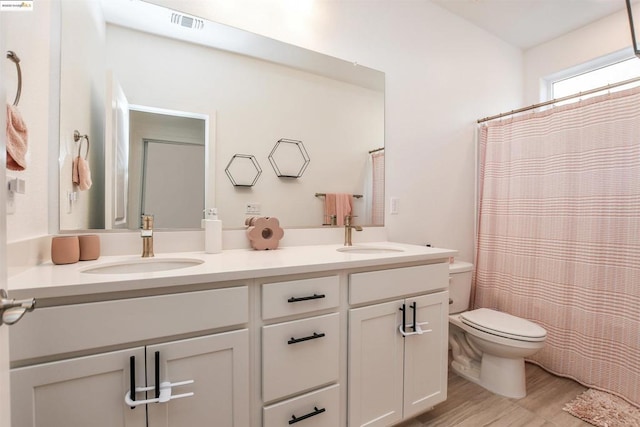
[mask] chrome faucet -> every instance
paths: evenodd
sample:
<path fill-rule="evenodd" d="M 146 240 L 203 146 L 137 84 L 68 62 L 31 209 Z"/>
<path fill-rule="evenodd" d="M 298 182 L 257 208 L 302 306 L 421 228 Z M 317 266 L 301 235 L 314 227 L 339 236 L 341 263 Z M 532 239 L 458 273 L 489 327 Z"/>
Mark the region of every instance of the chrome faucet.
<path fill-rule="evenodd" d="M 352 246 L 352 230 L 354 229 L 357 231 L 361 231 L 363 230 L 361 226 L 353 225 L 351 224 L 351 220 L 355 217 L 351 215 L 346 215 L 344 219 L 345 229 L 345 237 L 344 246 Z"/>
<path fill-rule="evenodd" d="M 153 215 L 142 214 L 142 222 L 141 237 L 143 242 L 143 246 L 142 257 L 154 257 L 153 244 L 153 223 L 154 219 Z"/>

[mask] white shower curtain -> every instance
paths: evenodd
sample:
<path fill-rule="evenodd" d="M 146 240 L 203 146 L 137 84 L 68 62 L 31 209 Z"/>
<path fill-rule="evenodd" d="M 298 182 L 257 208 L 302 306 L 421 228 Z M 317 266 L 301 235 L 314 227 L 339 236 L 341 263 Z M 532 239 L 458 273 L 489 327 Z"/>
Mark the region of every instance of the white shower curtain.
<path fill-rule="evenodd" d="M 364 188 L 363 192 L 365 204 L 364 223 L 374 225 L 384 225 L 384 163 L 385 156 L 383 148 L 369 153 L 365 168 L 365 173 Z"/>
<path fill-rule="evenodd" d="M 372 219 L 371 223 L 374 225 L 384 225 L 384 187 L 385 165 L 385 155 L 384 151 L 378 151 L 371 154 L 372 166 Z"/>
<path fill-rule="evenodd" d="M 532 320 L 549 331 L 545 347 L 531 359 L 552 372 L 575 379 L 585 385 L 614 393 L 640 407 L 640 89 L 632 89 L 566 106 L 507 120 L 492 122 L 480 129 L 479 208 L 474 307 L 490 307 Z"/>

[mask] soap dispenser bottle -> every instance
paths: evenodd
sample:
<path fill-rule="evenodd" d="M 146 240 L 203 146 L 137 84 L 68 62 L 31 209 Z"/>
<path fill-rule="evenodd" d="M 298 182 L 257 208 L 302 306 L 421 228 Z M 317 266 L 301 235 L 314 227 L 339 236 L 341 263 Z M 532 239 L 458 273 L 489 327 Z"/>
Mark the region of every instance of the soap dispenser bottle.
<path fill-rule="evenodd" d="M 218 219 L 216 208 L 204 209 L 204 221 L 203 219 L 205 235 L 205 253 L 220 253 L 222 250 L 222 221 Z"/>

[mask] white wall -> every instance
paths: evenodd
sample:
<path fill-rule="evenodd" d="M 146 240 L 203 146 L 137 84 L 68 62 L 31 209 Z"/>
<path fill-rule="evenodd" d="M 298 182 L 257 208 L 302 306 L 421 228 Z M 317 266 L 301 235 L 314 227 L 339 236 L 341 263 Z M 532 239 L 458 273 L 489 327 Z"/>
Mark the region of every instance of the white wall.
<path fill-rule="evenodd" d="M 427 1 L 327 1 L 265 2 L 240 0 L 232 2 L 206 1 L 216 8 L 215 20 L 375 68 L 386 72 L 385 130 L 387 151 L 387 196 L 400 198 L 400 214 L 386 217 L 390 239 L 404 242 L 425 243 L 460 249 L 462 259 L 472 260 L 474 212 L 474 121 L 478 118 L 522 105 L 522 55 L 519 50 Z M 20 207 L 22 213 L 10 219 L 8 241 L 47 233 L 46 198 L 46 177 L 47 103 L 42 103 L 48 91 L 48 22 L 47 2 L 39 2 L 35 14 L 24 17 L 25 22 L 16 24 L 14 37 L 29 47 L 27 56 L 38 62 L 38 66 L 30 69 L 39 84 L 31 83 L 29 90 L 37 89 L 37 98 L 30 94 L 31 102 L 38 102 L 31 119 L 33 131 L 39 133 L 37 153 L 32 152 L 33 171 L 40 174 L 29 179 L 32 189 Z"/>
<path fill-rule="evenodd" d="M 577 66 L 594 59 L 627 48 L 631 47 L 631 37 L 626 9 L 560 37 L 530 49 L 524 54 L 524 85 L 525 101 L 527 105 L 539 102 L 540 98 L 542 79 L 552 74 Z"/>
<path fill-rule="evenodd" d="M 48 188 L 47 183 L 48 169 L 49 119 L 50 48 L 49 50 L 50 34 L 51 4 L 47 2 L 38 2 L 31 12 L 3 13 L 3 25 L 5 29 L 5 49 L 15 51 L 21 60 L 23 83 L 21 99 L 18 107 L 28 127 L 28 144 L 27 169 L 21 172 L 7 171 L 7 176 L 26 180 L 26 195 L 15 195 L 15 212 L 7 216 L 6 238 L 8 242 L 44 235 L 48 233 Z M 6 59 L 3 51 L 2 59 L 4 68 L 4 74 L 7 78 L 6 87 L 7 103 L 13 103 L 17 81 L 15 65 Z"/>
<path fill-rule="evenodd" d="M 10 407 L 10 398 L 9 351 L 7 347 L 9 340 L 8 331 L 8 327 L 0 328 L 0 426 L 7 427 L 11 426 Z M 8 273 L 7 264 L 7 247 L 6 242 L 0 240 L 0 288 L 7 289 L 7 283 L 6 278 Z M 6 168 L 6 134 L 0 133 L 0 188 L 5 188 L 6 184 L 5 176 Z M 0 52 L 5 52 L 5 30 L 6 26 L 5 21 L 7 14 L 0 14 Z M 6 216 L 4 210 L 0 210 L 0 230 L 6 230 Z M 0 67 L 0 81 L 6 81 L 5 67 Z M 0 192 L 0 207 L 4 206 L 6 197 L 4 192 Z M 0 129 L 4 129 L 6 125 L 5 116 L 0 116 Z M 0 84 L 0 99 L 6 96 L 5 86 Z M 15 69 L 10 71 L 15 73 Z"/>

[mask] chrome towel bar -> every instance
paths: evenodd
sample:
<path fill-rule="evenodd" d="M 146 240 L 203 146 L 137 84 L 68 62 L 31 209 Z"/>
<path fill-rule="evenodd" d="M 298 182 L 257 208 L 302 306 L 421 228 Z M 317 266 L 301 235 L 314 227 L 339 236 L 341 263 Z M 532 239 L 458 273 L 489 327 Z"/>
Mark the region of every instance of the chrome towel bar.
<path fill-rule="evenodd" d="M 13 105 L 16 106 L 18 105 L 20 99 L 22 86 L 22 76 L 20 64 L 20 59 L 15 52 L 11 51 L 7 51 L 6 56 L 10 60 L 15 63 L 17 71 L 18 81 L 16 95 Z"/>

